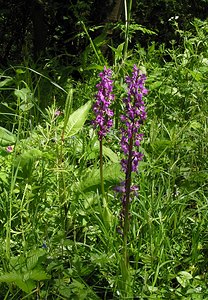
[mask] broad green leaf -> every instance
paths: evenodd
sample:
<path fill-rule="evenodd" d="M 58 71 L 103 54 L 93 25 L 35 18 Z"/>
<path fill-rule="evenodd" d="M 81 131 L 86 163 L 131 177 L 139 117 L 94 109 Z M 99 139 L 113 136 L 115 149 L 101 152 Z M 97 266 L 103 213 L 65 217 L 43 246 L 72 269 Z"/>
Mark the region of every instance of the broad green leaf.
<path fill-rule="evenodd" d="M 20 105 L 19 109 L 20 107 L 20 111 L 21 110 L 24 112 L 28 111 L 35 105 L 32 103 L 28 103 Z"/>
<path fill-rule="evenodd" d="M 65 136 L 68 137 L 75 135 L 83 126 L 87 118 L 88 113 L 91 107 L 91 101 L 89 101 L 84 105 L 82 106 L 71 114 L 70 116 L 66 127 Z"/>
<path fill-rule="evenodd" d="M 10 272 L 12 273 L 6 273 L 0 276 L 0 282 L 12 283 L 13 282 L 22 290 L 27 293 L 30 293 L 35 287 L 35 282 L 29 279 L 29 280 L 24 281 L 23 279 L 23 275 L 20 273 L 14 272 Z"/>
<path fill-rule="evenodd" d="M 66 297 L 66 299 L 70 299 L 69 296 L 71 296 L 72 290 L 72 289 L 63 282 L 62 284 L 58 285 L 58 289 L 60 294 L 64 297 Z"/>
<path fill-rule="evenodd" d="M 106 166 L 104 164 L 104 176 L 105 186 L 114 186 L 118 184 L 118 183 L 122 181 L 122 177 L 123 175 L 121 171 L 121 167 L 119 163 L 113 163 Z M 79 188 L 83 191 L 95 191 L 100 188 L 100 169 L 92 169 L 85 178 L 81 182 L 79 186 Z"/>
<path fill-rule="evenodd" d="M 30 252 L 27 258 L 27 268 L 28 270 L 32 270 L 38 263 L 39 262 L 39 258 L 44 256 L 46 254 L 44 250 L 45 249 L 38 249 L 34 250 L 30 251 Z"/>
<path fill-rule="evenodd" d="M 16 69 L 16 73 L 19 74 L 23 74 L 27 71 L 20 69 Z"/>
<path fill-rule="evenodd" d="M 15 282 L 18 280 L 22 280 L 22 275 L 20 273 L 14 272 L 9 272 L 11 273 L 6 273 L 0 276 L 0 282 L 4 282 L 8 283 Z"/>
<path fill-rule="evenodd" d="M 33 279 L 31 280 L 39 281 L 46 280 L 51 278 L 52 277 L 45 272 L 45 271 L 38 268 L 33 270 L 32 270 L 27 273 L 24 275 L 24 279 L 26 279 L 28 276 L 28 279 Z"/>
<path fill-rule="evenodd" d="M 162 85 L 162 81 L 156 81 L 150 85 L 150 89 L 151 91 L 158 88 Z"/>
<path fill-rule="evenodd" d="M 118 155 L 117 157 L 116 153 L 113 152 L 110 148 L 103 146 L 103 154 L 108 157 L 109 157 L 109 158 L 112 162 L 117 163 L 119 162 Z"/>
<path fill-rule="evenodd" d="M 12 145 L 16 143 L 16 136 L 6 129 L 2 127 L 0 127 L 0 146 L 4 146 L 3 147 Z"/>
<path fill-rule="evenodd" d="M 103 155 L 108 157 L 112 162 L 117 163 L 119 162 L 119 159 L 116 153 L 114 152 L 109 148 L 103 145 Z M 94 159 L 94 158 L 99 156 L 99 143 L 97 140 L 92 146 L 91 152 L 89 153 L 87 158 L 90 159 Z"/>
<path fill-rule="evenodd" d="M 15 95 L 16 96 L 22 100 L 25 101 L 27 100 L 28 95 L 31 95 L 31 91 L 27 88 L 21 88 L 23 89 L 18 90 L 20 89 L 15 89 L 14 93 Z"/>
<path fill-rule="evenodd" d="M 16 285 L 23 291 L 27 293 L 31 293 L 32 291 L 36 286 L 35 282 L 32 280 L 23 281 L 22 279 L 19 279 L 15 281 Z"/>

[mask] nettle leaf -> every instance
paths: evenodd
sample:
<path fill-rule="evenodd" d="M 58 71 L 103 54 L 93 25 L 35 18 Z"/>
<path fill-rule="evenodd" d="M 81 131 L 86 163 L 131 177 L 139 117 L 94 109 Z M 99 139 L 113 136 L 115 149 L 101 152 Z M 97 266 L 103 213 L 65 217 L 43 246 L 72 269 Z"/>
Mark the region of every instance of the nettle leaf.
<path fill-rule="evenodd" d="M 91 107 L 91 101 L 89 101 L 84 105 L 82 106 L 71 114 L 68 121 L 65 132 L 65 136 L 68 137 L 75 135 L 80 130 L 81 130 L 87 118 L 88 113 Z"/>
<path fill-rule="evenodd" d="M 27 293 L 31 293 L 34 288 L 35 290 L 36 285 L 34 281 L 29 279 L 30 280 L 24 281 L 21 279 L 19 279 L 15 281 L 16 285 L 23 291 Z"/>
<path fill-rule="evenodd" d="M 31 279 L 36 281 L 40 281 L 49 279 L 52 277 L 49 275 L 43 270 L 39 268 L 35 269 L 34 269 L 25 274 L 24 275 L 24 279 Z"/>
<path fill-rule="evenodd" d="M 8 283 L 15 282 L 18 280 L 22 280 L 22 278 L 21 274 L 14 272 L 9 272 L 11 273 L 6 273 L 0 276 L 0 282 L 4 282 Z"/>
<path fill-rule="evenodd" d="M 28 270 L 31 270 L 36 267 L 37 263 L 38 264 L 41 257 L 45 256 L 46 252 L 45 253 L 44 249 L 38 249 L 34 250 L 30 251 L 30 252 L 27 258 L 27 266 Z"/>
<path fill-rule="evenodd" d="M 24 281 L 23 276 L 21 273 L 13 272 L 9 273 L 6 273 L 0 276 L 0 282 L 12 283 L 13 282 L 22 290 L 27 293 L 29 293 L 36 287 L 35 282 L 29 279 L 29 280 Z"/>
<path fill-rule="evenodd" d="M 16 143 L 16 136 L 6 129 L 2 127 L 0 127 L 0 146 L 4 146 L 3 147 L 12 145 Z"/>

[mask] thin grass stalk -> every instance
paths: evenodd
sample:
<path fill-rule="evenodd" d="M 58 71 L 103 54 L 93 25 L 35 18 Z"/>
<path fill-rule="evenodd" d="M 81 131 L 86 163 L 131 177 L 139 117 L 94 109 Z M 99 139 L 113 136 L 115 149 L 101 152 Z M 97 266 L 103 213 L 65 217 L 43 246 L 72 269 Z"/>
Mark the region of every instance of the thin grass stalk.
<path fill-rule="evenodd" d="M 127 57 L 128 50 L 129 38 L 129 26 L 131 15 L 132 4 L 132 0 L 129 0 L 127 5 L 127 1 L 125 0 L 124 1 L 124 6 L 125 22 L 125 40 L 123 54 L 123 60 L 125 61 Z"/>
<path fill-rule="evenodd" d="M 93 50 L 98 60 L 100 65 L 104 64 L 103 63 L 102 60 L 101 60 L 97 50 L 89 34 L 85 25 L 83 21 L 81 21 L 81 23 L 86 34 L 89 40 Z"/>

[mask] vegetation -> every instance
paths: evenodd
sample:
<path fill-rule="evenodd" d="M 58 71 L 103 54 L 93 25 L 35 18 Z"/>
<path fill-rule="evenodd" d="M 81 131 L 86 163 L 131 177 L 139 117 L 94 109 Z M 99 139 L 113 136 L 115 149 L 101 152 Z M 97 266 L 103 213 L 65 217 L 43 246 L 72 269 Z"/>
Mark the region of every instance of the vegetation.
<path fill-rule="evenodd" d="M 0 299 L 186 299 L 195 300 L 208 299 L 207 257 L 208 249 L 208 184 L 207 162 L 208 142 L 208 106 L 207 102 L 208 90 L 208 21 L 199 19 L 187 20 L 186 27 L 181 28 L 174 14 L 169 23 L 177 38 L 163 44 L 155 40 L 156 28 L 142 26 L 136 20 L 131 1 L 124 1 L 123 14 L 135 22 L 114 22 L 114 30 L 121 36 L 114 41 L 105 32 L 93 37 L 95 27 L 89 27 L 81 17 L 79 27 L 88 43 L 74 63 L 69 65 L 57 54 L 40 62 L 41 55 L 36 62 L 30 56 L 24 56 L 21 63 L 2 66 L 0 77 L 0 245 Z M 129 159 L 126 168 L 121 168 L 120 162 L 127 153 L 121 149 L 122 125 L 121 115 L 128 117 L 128 110 L 123 101 L 129 92 L 132 100 L 135 95 L 130 91 L 126 76 L 130 76 L 137 66 L 146 77 L 145 88 L 140 86 L 147 113 L 138 132 L 145 134 L 138 149 L 143 155 L 138 172 L 129 166 L 133 159 Z M 104 95 L 110 99 L 113 92 L 111 108 L 115 115 L 108 111 L 111 122 L 102 138 L 97 133 L 95 118 L 95 96 L 101 86 L 99 74 L 106 71 L 112 82 L 112 89 Z M 146 37 L 144 45 L 134 37 L 139 33 Z M 115 191 L 122 183 L 129 181 L 120 194 Z M 131 183 L 140 188 L 131 194 Z M 128 197 L 128 208 L 124 204 L 124 197 Z M 121 220 L 123 208 L 125 217 L 123 226 Z M 2 9 L 0 20 L 3 24 L 4 13 Z M 86 2 L 91 10 L 90 1 Z"/>

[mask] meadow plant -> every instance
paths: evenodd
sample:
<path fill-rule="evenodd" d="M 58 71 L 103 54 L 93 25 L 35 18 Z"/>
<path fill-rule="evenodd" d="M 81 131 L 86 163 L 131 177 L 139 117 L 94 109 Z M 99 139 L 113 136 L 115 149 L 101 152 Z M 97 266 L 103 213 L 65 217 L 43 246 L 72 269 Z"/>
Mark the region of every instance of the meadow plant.
<path fill-rule="evenodd" d="M 131 292 L 131 286 L 128 269 L 129 269 L 129 263 L 127 247 L 128 241 L 128 233 L 130 220 L 129 216 L 131 197 L 132 193 L 137 194 L 138 186 L 132 184 L 132 172 L 137 172 L 139 163 L 142 160 L 143 154 L 137 150 L 144 135 L 138 132 L 147 115 L 143 99 L 143 95 L 146 95 L 148 91 L 144 86 L 146 78 L 145 74 L 142 74 L 135 64 L 134 66 L 132 76 L 126 76 L 127 89 L 128 87 L 127 97 L 123 99 L 124 106 L 123 113 L 120 117 L 121 121 L 121 139 L 120 143 L 124 158 L 121 159 L 121 164 L 122 170 L 125 174 L 125 180 L 121 183 L 120 187 L 116 187 L 116 191 L 121 192 L 122 196 L 121 227 L 123 238 L 123 257 L 121 267 L 123 291 L 124 291 L 124 297 L 129 296 Z"/>
<path fill-rule="evenodd" d="M 115 190 L 122 193 L 121 227 L 123 238 L 122 275 L 122 282 L 124 294 L 129 295 L 128 287 L 129 285 L 128 267 L 127 238 L 129 227 L 129 212 L 130 208 L 131 194 L 137 192 L 138 188 L 136 185 L 132 185 L 132 172 L 137 172 L 139 163 L 144 155 L 137 150 L 143 137 L 143 134 L 139 133 L 140 126 L 146 118 L 146 111 L 143 99 L 143 95 L 146 95 L 148 91 L 144 86 L 146 78 L 145 74 L 142 74 L 135 64 L 134 64 L 132 76 L 126 76 L 127 92 L 127 97 L 123 99 L 124 106 L 123 108 L 123 112 L 120 117 L 121 121 L 121 138 L 120 145 L 124 156 L 121 160 L 121 164 L 122 170 L 125 174 L 125 179 L 118 188 L 117 186 Z M 113 124 L 113 111 L 110 109 L 111 103 L 114 99 L 113 90 L 112 71 L 104 66 L 104 71 L 99 74 L 102 81 L 96 85 L 98 91 L 96 95 L 96 101 L 93 107 L 95 118 L 92 123 L 98 134 L 98 138 L 100 142 L 100 176 L 104 208 L 106 205 L 104 191 L 103 166 L 102 153 L 102 145 L 103 139 L 109 131 Z"/>
<path fill-rule="evenodd" d="M 130 199 L 130 193 L 138 190 L 138 186 L 132 185 L 131 178 L 131 174 L 138 171 L 138 165 L 144 155 L 137 150 L 143 137 L 143 134 L 138 132 L 141 125 L 146 118 L 146 112 L 144 103 L 143 99 L 143 95 L 146 95 L 148 91 L 144 86 L 146 76 L 140 72 L 136 65 L 134 65 L 132 75 L 132 77 L 128 76 L 126 77 L 126 81 L 128 88 L 127 97 L 123 99 L 124 105 L 124 114 L 122 114 L 120 118 L 122 123 L 121 130 L 121 140 L 120 142 L 122 151 L 125 157 L 121 159 L 121 163 L 122 169 L 125 174 L 125 182 L 120 186 L 123 186 L 122 192 L 123 192 L 122 200 L 124 223 L 124 233 L 126 234 L 128 230 L 128 218 Z"/>
<path fill-rule="evenodd" d="M 94 128 L 97 129 L 98 137 L 98 138 L 100 142 L 100 171 L 101 187 L 103 198 L 103 202 L 105 198 L 103 173 L 103 139 L 109 131 L 113 124 L 113 120 L 112 119 L 113 115 L 113 111 L 109 108 L 111 104 L 114 99 L 114 95 L 112 94 L 113 88 L 112 72 L 111 69 L 106 69 L 108 68 L 104 67 L 104 71 L 99 74 L 99 76 L 101 80 L 101 82 L 96 85 L 98 91 L 95 97 L 96 97 L 96 101 L 93 107 L 94 115 L 95 113 L 95 118 L 92 122 Z"/>

